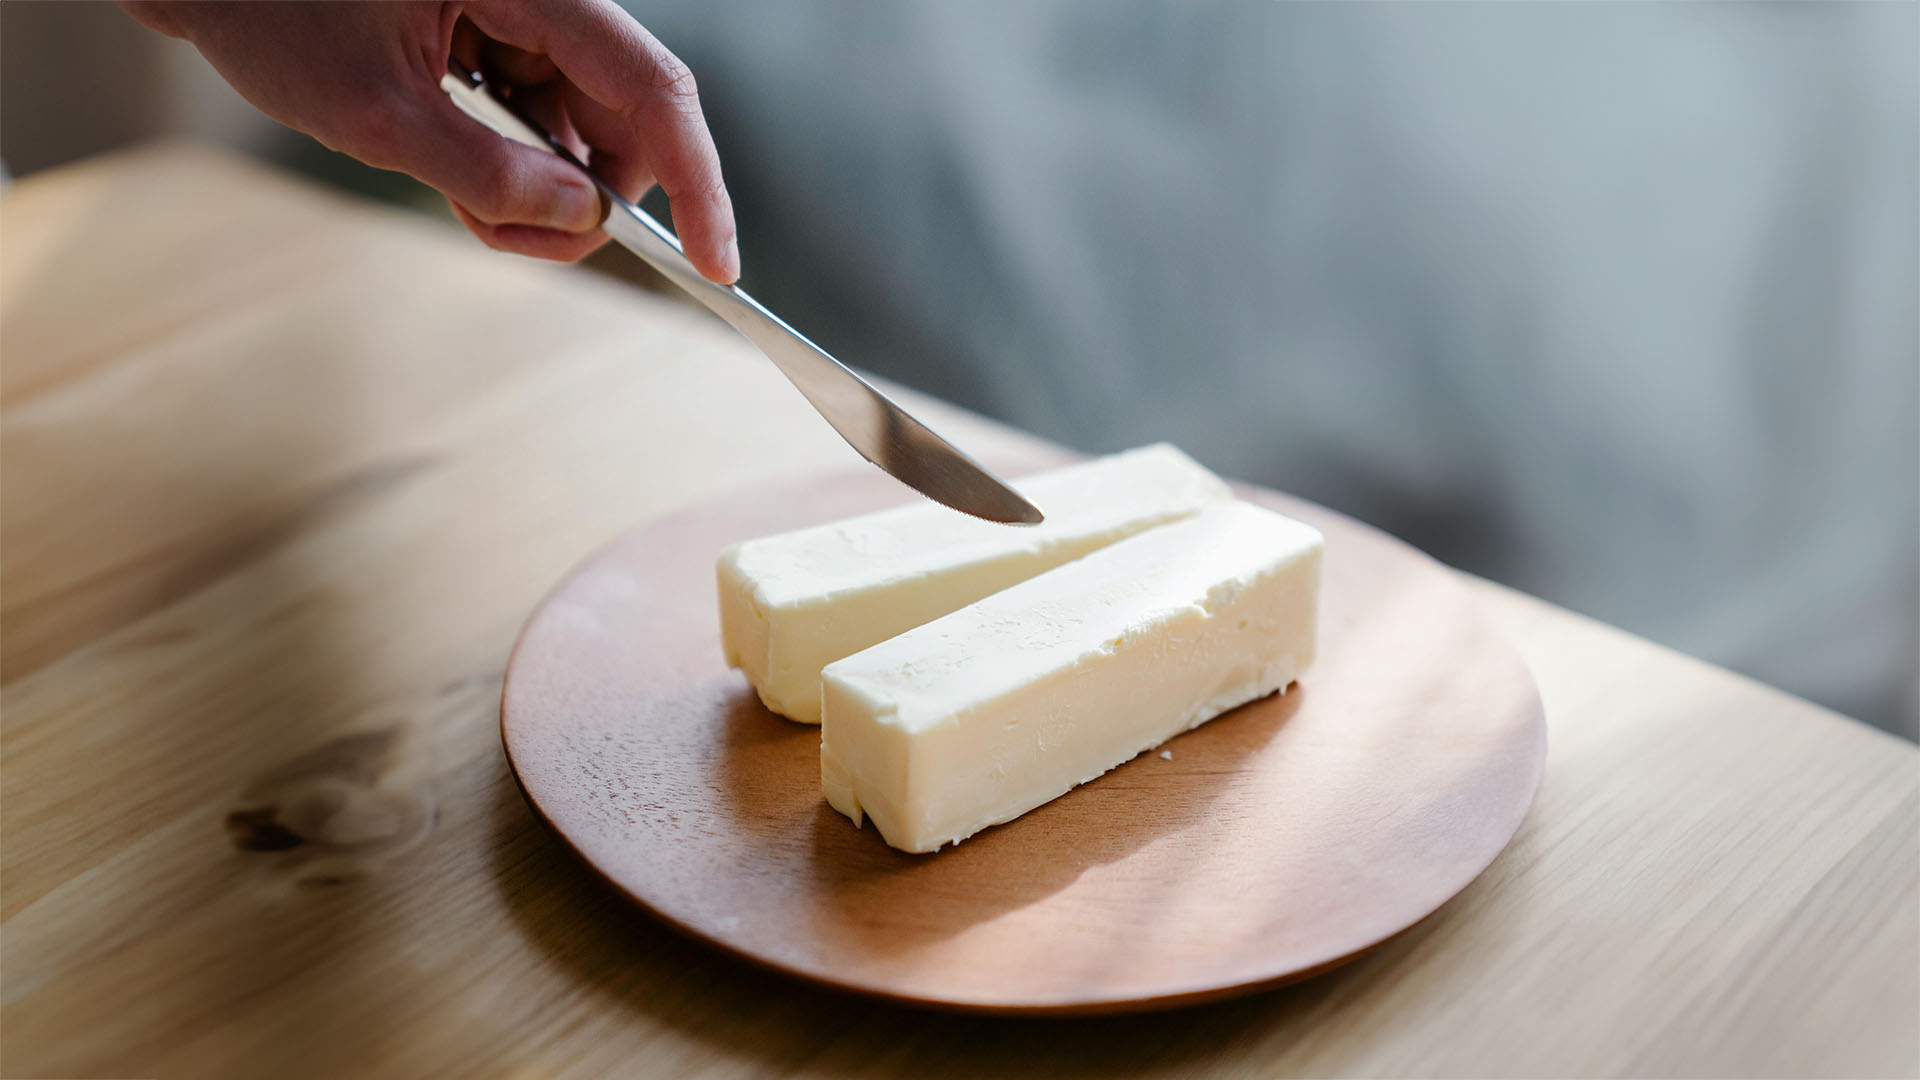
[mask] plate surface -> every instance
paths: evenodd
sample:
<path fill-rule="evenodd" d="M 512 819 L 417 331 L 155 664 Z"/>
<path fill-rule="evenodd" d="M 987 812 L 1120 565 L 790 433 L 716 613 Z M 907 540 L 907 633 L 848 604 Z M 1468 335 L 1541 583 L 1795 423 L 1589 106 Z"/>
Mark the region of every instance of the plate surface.
<path fill-rule="evenodd" d="M 953 1008 L 1007 1012 L 1104 1012 L 1183 1005 L 1299 978 L 1360 954 L 1430 914 L 1482 872 L 1516 832 L 1540 780 L 1546 744 L 1542 706 L 1524 662 L 1485 622 L 1456 574 L 1398 540 L 1310 503 L 1250 488 L 1241 495 L 1317 525 L 1326 536 L 1320 659 L 1291 690 L 1231 712 L 1137 759 L 1016 820 L 933 855 L 901 854 L 826 806 L 818 790 L 818 730 L 772 715 L 722 659 L 715 606 L 714 555 L 726 543 L 902 502 L 899 485 L 879 474 L 861 472 L 720 502 L 648 524 L 597 553 L 562 582 L 530 619 L 510 661 L 501 714 L 507 758 L 535 812 L 614 886 L 682 930 L 778 970 L 857 991 Z"/>

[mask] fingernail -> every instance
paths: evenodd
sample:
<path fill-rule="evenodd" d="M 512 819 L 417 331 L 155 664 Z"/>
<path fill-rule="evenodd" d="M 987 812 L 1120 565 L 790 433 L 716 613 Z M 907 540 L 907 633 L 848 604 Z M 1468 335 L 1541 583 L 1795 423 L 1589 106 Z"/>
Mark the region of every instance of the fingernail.
<path fill-rule="evenodd" d="M 740 275 L 741 261 L 737 242 L 737 238 L 730 238 L 725 247 L 721 262 L 729 283 L 737 281 Z"/>
<path fill-rule="evenodd" d="M 544 225 L 570 233 L 580 233 L 590 231 L 600 223 L 600 198 L 597 190 L 583 183 L 564 183 L 555 187 L 555 197 Z"/>

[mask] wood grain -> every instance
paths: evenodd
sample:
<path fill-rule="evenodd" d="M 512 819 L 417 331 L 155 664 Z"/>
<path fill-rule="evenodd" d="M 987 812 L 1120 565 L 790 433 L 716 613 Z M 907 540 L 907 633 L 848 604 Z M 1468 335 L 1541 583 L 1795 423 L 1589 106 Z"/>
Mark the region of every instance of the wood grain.
<path fill-rule="evenodd" d="M 545 600 L 521 636 L 508 667 L 501 723 L 509 764 L 537 812 L 606 879 L 675 927 L 783 972 L 888 998 L 994 1013 L 1098 1013 L 1191 1005 L 1322 971 L 1372 948 L 1437 909 L 1490 864 L 1518 827 L 1537 786 L 1546 744 L 1539 695 L 1522 661 L 1487 624 L 1459 577 L 1407 545 L 1322 507 L 1252 488 L 1241 495 L 1312 523 L 1327 537 L 1319 657 L 1298 686 L 1227 714 L 1006 825 L 933 855 L 904 855 L 826 806 L 819 790 L 819 730 L 776 717 L 723 661 L 710 567 L 723 545 L 901 503 L 900 486 L 866 469 L 772 492 L 747 492 L 645 525 L 587 561 Z"/>
<path fill-rule="evenodd" d="M 1506 853 L 1437 915 L 1356 963 L 1297 987 L 1165 1015 L 1032 1023 L 871 1004 L 747 967 L 658 927 L 584 869 L 531 817 L 503 765 L 497 730 L 500 678 L 516 629 L 567 567 L 626 528 L 723 494 L 859 464 L 769 367 L 715 322 L 573 272 L 499 256 L 430 223 L 362 208 L 233 159 L 166 147 L 21 180 L 0 199 L 0 976 L 0 1072 L 8 1076 L 637 1076 L 1920 1075 L 1920 757 L 1911 746 L 1803 702 L 1502 588 L 1468 582 L 1536 675 L 1551 742 L 1538 802 Z M 1007 470 L 1046 464 L 1056 452 L 1032 439 L 916 397 L 942 432 Z"/>

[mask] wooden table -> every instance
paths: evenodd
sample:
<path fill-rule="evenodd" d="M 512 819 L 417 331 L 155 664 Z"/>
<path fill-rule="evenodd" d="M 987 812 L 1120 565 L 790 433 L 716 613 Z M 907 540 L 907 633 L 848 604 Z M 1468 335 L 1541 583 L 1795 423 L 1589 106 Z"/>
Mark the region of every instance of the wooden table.
<path fill-rule="evenodd" d="M 1547 778 L 1530 819 L 1506 854 L 1455 902 L 1367 959 L 1309 983 L 1235 1002 L 1150 1017 L 1038 1022 L 932 1014 L 845 997 L 753 970 L 658 928 L 593 880 L 535 825 L 504 769 L 495 723 L 502 668 L 516 628 L 546 588 L 578 558 L 628 525 L 712 496 L 857 463 L 768 364 L 704 314 L 576 271 L 496 255 L 434 223 L 353 203 L 205 150 L 159 148 L 26 179 L 0 200 L 0 460 L 4 466 L 4 799 L 0 856 L 0 1068 L 7 1076 L 754 1075 L 1915 1075 L 1920 1069 L 1920 756 L 1911 745 L 1747 680 L 1494 585 L 1475 586 L 1537 672 L 1552 729 Z M 1005 468 L 1047 455 L 1038 441 L 916 396 L 938 427 Z"/>

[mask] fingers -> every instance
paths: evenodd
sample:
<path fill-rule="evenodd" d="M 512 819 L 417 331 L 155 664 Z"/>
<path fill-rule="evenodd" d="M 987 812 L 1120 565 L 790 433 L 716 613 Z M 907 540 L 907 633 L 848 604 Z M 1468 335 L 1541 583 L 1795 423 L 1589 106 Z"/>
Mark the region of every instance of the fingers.
<path fill-rule="evenodd" d="M 559 72 L 551 59 L 541 54 L 531 53 L 511 45 L 487 39 L 483 51 L 483 60 L 477 70 L 483 71 L 491 78 L 501 79 L 511 85 L 523 86 L 544 83 L 559 78 Z"/>
<path fill-rule="evenodd" d="M 460 111 L 450 100 L 438 95 L 422 104 L 431 114 L 409 132 L 406 145 L 398 149 L 398 160 L 389 163 L 441 191 L 462 210 L 469 223 L 514 228 L 480 235 L 491 244 L 545 257 L 579 257 L 553 254 L 558 251 L 589 251 L 605 239 L 597 232 L 603 209 L 597 188 L 577 169 L 546 152 L 506 139 Z M 588 234 L 585 246 L 560 242 L 563 234 Z M 528 229 L 555 232 L 557 236 L 534 242 Z"/>
<path fill-rule="evenodd" d="M 467 17 L 488 35 L 532 53 L 546 54 L 572 84 L 619 122 L 632 149 L 612 155 L 617 159 L 639 158 L 670 199 L 676 229 L 690 261 L 705 277 L 725 283 L 737 279 L 739 267 L 735 225 L 717 154 L 703 117 L 693 78 L 684 64 L 619 8 L 603 0 L 476 0 L 466 8 Z M 596 146 L 604 145 L 583 127 L 583 134 Z M 571 110 L 579 123 L 584 111 Z M 623 159 L 622 168 L 635 167 Z"/>
<path fill-rule="evenodd" d="M 578 261 L 607 242 L 607 235 L 597 229 L 587 233 L 569 233 L 547 228 L 513 224 L 491 224 L 481 220 L 459 204 L 448 200 L 454 213 L 473 234 L 493 249 L 541 258 L 570 262 Z"/>
<path fill-rule="evenodd" d="M 578 159 L 584 162 L 589 160 L 591 150 L 567 111 L 563 82 L 553 81 L 531 86 L 516 86 L 513 91 L 512 100 L 518 109 L 531 118 Z"/>
<path fill-rule="evenodd" d="M 567 86 L 549 60 L 488 38 L 463 17 L 452 27 L 449 54 L 470 70 L 482 71 L 513 89 L 515 102 L 582 160 L 588 160 L 589 148 L 568 114 Z M 481 240 L 496 249 L 564 261 L 577 261 L 606 242 L 606 236 L 598 231 L 574 232 L 498 219 L 512 213 L 511 206 L 489 206 L 475 212 L 449 193 L 449 202 L 458 219 Z"/>
<path fill-rule="evenodd" d="M 598 174 L 631 201 L 637 201 L 654 182 L 629 130 L 621 119 L 562 80 L 531 88 L 517 88 L 516 100 L 584 160 L 588 160 Z M 450 198 L 455 213 L 474 234 L 491 247 L 537 257 L 575 262 L 607 242 L 606 234 L 598 231 L 576 234 L 510 223 L 489 223 Z"/>
<path fill-rule="evenodd" d="M 558 84 L 565 114 L 585 144 L 591 148 L 590 155 L 582 155 L 598 174 L 631 202 L 637 202 L 654 183 L 654 177 L 647 163 L 644 150 L 625 119 L 591 98 L 570 83 L 562 82 Z"/>
<path fill-rule="evenodd" d="M 649 170 L 670 201 L 675 229 L 690 260 L 701 273 L 714 281 L 733 282 L 739 274 L 736 228 L 730 198 L 722 179 L 720 162 L 705 121 L 691 73 L 677 58 L 649 37 L 654 82 L 644 85 L 626 116 L 637 132 Z"/>

